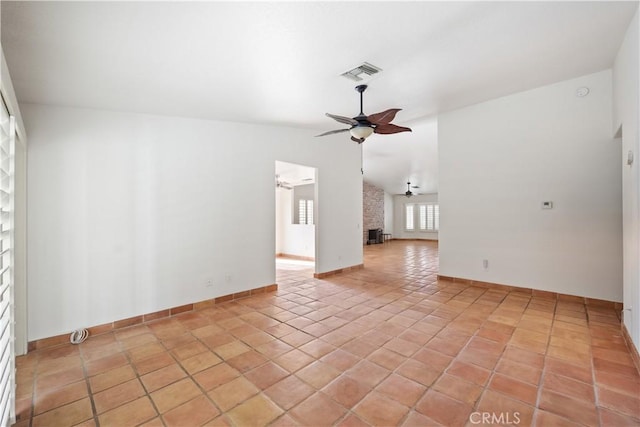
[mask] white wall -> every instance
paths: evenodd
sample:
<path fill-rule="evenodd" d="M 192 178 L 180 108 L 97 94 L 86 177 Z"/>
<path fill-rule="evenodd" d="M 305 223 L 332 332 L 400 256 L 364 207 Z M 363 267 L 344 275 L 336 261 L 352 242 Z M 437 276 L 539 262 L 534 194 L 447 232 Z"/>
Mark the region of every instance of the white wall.
<path fill-rule="evenodd" d="M 388 233 L 393 234 L 394 232 L 394 217 L 395 219 L 394 210 L 394 204 L 393 195 L 389 193 L 385 192 L 384 195 L 384 224 L 383 229 L 384 233 Z"/>
<path fill-rule="evenodd" d="M 315 257 L 315 225 L 299 224 L 294 224 L 292 213 L 295 212 L 293 202 L 293 190 L 278 188 L 276 191 L 276 219 L 277 223 L 276 232 L 276 253 L 281 254 L 292 255 L 313 258 Z"/>
<path fill-rule="evenodd" d="M 640 349 L 640 203 L 640 175 L 639 170 L 640 154 L 638 121 L 640 116 L 639 51 L 639 18 L 636 12 L 615 60 L 613 71 L 613 132 L 621 131 L 623 211 L 623 256 L 624 322 L 636 346 Z M 625 165 L 628 151 L 634 152 L 635 161 L 631 166 Z"/>
<path fill-rule="evenodd" d="M 393 195 L 394 215 L 393 237 L 400 239 L 415 239 L 438 240 L 439 232 L 427 231 L 419 231 L 421 230 L 409 231 L 405 230 L 405 208 L 406 204 L 413 204 L 438 202 L 438 194 L 424 194 L 420 195 L 415 195 L 409 198 L 403 195 Z M 414 219 L 416 224 L 417 224 L 418 219 L 417 214 Z"/>
<path fill-rule="evenodd" d="M 285 236 L 285 228 L 288 222 L 290 222 L 292 216 L 290 207 L 291 199 L 291 190 L 288 190 L 280 188 L 276 188 L 275 195 L 275 206 L 276 210 L 275 217 L 276 225 L 275 230 L 276 234 L 275 237 L 275 253 L 277 254 L 282 253 Z"/>
<path fill-rule="evenodd" d="M 28 212 L 29 340 L 66 333 L 75 328 L 95 325 L 274 283 L 275 213 L 274 180 L 276 159 L 318 168 L 317 192 L 319 209 L 317 213 L 318 245 L 315 270 L 325 272 L 362 263 L 361 229 L 362 189 L 359 147 L 338 137 L 319 140 L 308 130 L 37 105 L 21 104 L 29 136 Z M 205 286 L 210 279 L 214 286 Z"/>
<path fill-rule="evenodd" d="M 620 144 L 611 138 L 611 71 L 608 70 L 479 104 L 441 115 L 439 119 L 440 205 L 440 274 L 450 276 L 617 301 L 622 301 L 622 249 L 620 161 Z M 587 86 L 592 91 L 586 98 L 575 97 L 576 88 Z M 553 210 L 541 210 L 541 202 L 549 200 L 554 202 Z M 489 259 L 489 269 L 483 270 L 482 259 Z"/>

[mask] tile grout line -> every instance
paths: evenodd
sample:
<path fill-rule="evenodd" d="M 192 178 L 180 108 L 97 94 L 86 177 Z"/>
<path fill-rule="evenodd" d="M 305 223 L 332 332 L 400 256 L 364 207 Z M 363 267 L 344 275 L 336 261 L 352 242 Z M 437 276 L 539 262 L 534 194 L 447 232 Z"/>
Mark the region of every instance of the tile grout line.
<path fill-rule="evenodd" d="M 547 355 L 553 334 L 553 331 L 556 320 L 556 311 L 558 307 L 558 300 L 554 298 L 554 304 L 552 320 L 547 339 L 547 342 L 545 346 L 545 353 L 541 356 L 543 356 L 543 362 L 539 380 L 538 381 L 537 388 L 536 401 L 534 409 L 534 417 L 532 421 L 537 426 L 537 416 L 540 410 L 540 404 L 544 382 L 546 377 Z"/>
<path fill-rule="evenodd" d="M 82 346 L 78 346 L 78 351 L 82 363 L 83 375 L 87 389 L 88 397 L 89 397 L 93 415 L 93 419 L 96 425 L 96 427 L 100 427 L 100 424 L 96 407 L 93 394 L 87 369 L 85 362 L 84 354 Z"/>
<path fill-rule="evenodd" d="M 504 343 L 504 348 L 500 354 L 500 357 L 494 366 L 490 371 L 489 377 L 483 387 L 481 392 L 475 402 L 472 408 L 472 413 L 478 412 L 479 406 L 483 396 L 485 392 L 490 390 L 489 386 L 495 374 L 495 366 L 497 366 L 498 362 L 502 357 L 508 345 L 508 342 Z M 511 291 L 507 291 L 505 295 L 495 307 L 491 314 L 494 314 L 511 294 Z M 483 321 L 483 324 L 488 321 L 490 314 L 485 321 Z M 487 288 L 485 292 L 486 293 L 491 288 Z M 514 332 L 517 327 L 518 326 L 514 325 Z M 510 336 L 510 340 L 512 338 L 513 332 L 512 332 Z M 522 315 L 521 314 L 519 321 L 521 320 Z M 501 394 L 503 394 L 496 391 L 493 391 Z"/>

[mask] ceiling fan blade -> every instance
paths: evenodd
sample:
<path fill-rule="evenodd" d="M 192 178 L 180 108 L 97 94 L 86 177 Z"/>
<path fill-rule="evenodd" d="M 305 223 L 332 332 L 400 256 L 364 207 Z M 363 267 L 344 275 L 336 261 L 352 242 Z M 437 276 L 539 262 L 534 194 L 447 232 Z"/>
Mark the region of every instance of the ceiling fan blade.
<path fill-rule="evenodd" d="M 351 140 L 358 143 L 359 144 L 363 143 L 366 140 L 363 138 L 356 138 L 353 136 L 351 136 Z"/>
<path fill-rule="evenodd" d="M 401 109 L 389 109 L 382 112 L 376 113 L 368 116 L 368 120 L 373 124 L 380 125 L 384 124 L 388 124 L 394 119 L 397 112 L 401 111 Z"/>
<path fill-rule="evenodd" d="M 343 116 L 335 115 L 328 113 L 325 115 L 341 123 L 342 123 L 354 126 L 358 124 L 358 122 L 352 118 L 347 117 Z"/>
<path fill-rule="evenodd" d="M 391 134 L 403 132 L 407 131 L 409 132 L 413 131 L 410 128 L 406 127 L 399 126 L 392 124 L 388 123 L 390 124 L 381 124 L 376 126 L 374 130 L 375 133 L 380 134 Z"/>
<path fill-rule="evenodd" d="M 336 130 L 328 131 L 318 135 L 315 136 L 317 137 L 324 136 L 339 133 L 346 132 L 350 130 L 351 129 L 340 129 Z"/>

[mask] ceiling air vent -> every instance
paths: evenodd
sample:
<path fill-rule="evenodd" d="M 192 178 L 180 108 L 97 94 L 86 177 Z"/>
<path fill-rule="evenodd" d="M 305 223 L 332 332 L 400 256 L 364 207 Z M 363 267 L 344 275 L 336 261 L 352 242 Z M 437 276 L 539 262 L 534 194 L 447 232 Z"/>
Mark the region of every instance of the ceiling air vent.
<path fill-rule="evenodd" d="M 342 74 L 341 75 L 351 80 L 356 81 L 362 81 L 363 77 L 360 75 L 364 74 L 367 76 L 371 76 L 379 73 L 382 69 L 366 62 L 363 63 L 363 64 L 357 67 Z"/>

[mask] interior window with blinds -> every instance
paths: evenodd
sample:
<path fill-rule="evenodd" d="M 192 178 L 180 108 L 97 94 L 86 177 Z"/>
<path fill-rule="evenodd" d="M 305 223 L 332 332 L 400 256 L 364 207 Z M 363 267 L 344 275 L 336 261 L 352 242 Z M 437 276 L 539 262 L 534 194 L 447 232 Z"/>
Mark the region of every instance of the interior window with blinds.
<path fill-rule="evenodd" d="M 313 205 L 313 200 L 300 199 L 298 203 L 298 224 L 314 224 Z"/>

